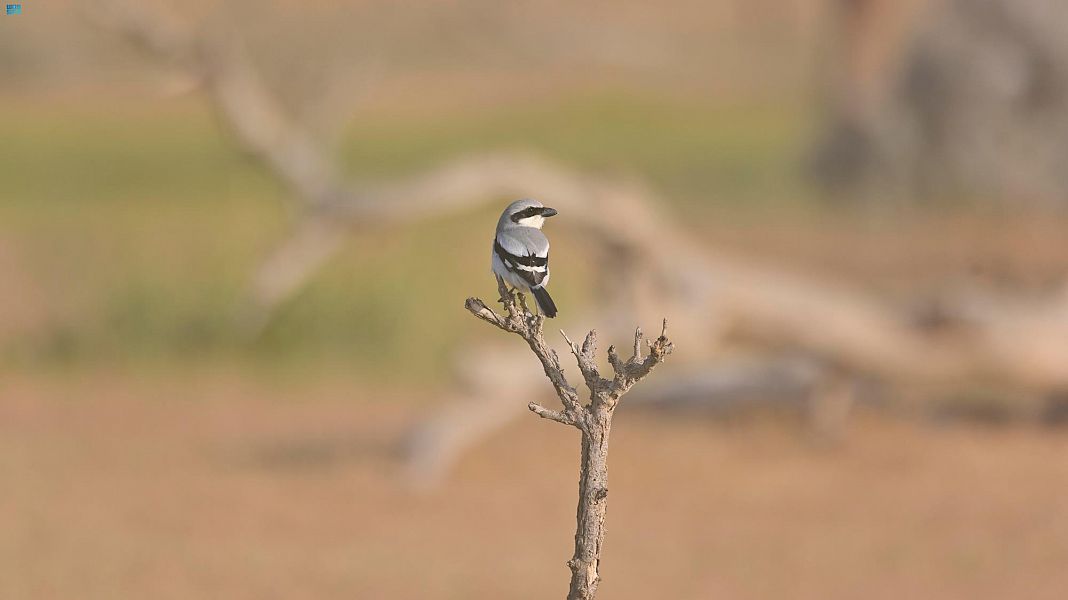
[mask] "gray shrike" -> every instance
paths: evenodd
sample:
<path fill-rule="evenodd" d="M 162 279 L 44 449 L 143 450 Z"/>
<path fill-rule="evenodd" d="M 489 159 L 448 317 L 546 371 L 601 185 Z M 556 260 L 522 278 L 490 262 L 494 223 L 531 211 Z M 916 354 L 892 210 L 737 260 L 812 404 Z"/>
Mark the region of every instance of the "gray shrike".
<path fill-rule="evenodd" d="M 541 230 L 546 218 L 557 214 L 557 210 L 543 206 L 541 202 L 531 199 L 522 199 L 512 203 L 504 210 L 497 224 L 492 256 L 492 271 L 506 282 L 522 291 L 529 290 L 536 300 L 539 308 L 549 318 L 556 317 L 557 309 L 545 287 L 551 279 L 548 264 L 549 241 Z"/>

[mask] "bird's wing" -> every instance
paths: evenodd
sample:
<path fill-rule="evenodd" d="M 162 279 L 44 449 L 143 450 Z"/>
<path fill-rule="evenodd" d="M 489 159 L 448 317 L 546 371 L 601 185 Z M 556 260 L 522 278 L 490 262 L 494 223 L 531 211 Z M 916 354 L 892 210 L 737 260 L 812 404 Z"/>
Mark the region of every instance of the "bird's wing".
<path fill-rule="evenodd" d="M 497 234 L 497 241 L 507 253 L 517 257 L 524 257 L 531 256 L 543 259 L 548 259 L 549 241 L 541 230 L 531 227 L 517 227 L 504 230 Z"/>
<path fill-rule="evenodd" d="M 532 287 L 541 284 L 548 272 L 548 256 L 549 244 L 548 240 L 542 232 L 535 228 L 524 227 L 504 230 L 498 233 L 495 240 L 494 250 L 508 270 L 518 275 Z"/>

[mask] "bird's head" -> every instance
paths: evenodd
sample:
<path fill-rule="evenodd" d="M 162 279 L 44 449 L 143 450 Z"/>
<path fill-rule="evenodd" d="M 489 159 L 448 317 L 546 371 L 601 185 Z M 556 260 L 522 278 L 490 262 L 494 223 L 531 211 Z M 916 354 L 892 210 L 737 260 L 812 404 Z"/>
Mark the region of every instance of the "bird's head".
<path fill-rule="evenodd" d="M 503 213 L 500 220 L 500 225 L 523 226 L 541 228 L 546 218 L 559 214 L 556 210 L 545 206 L 539 201 L 532 199 L 521 199 L 510 204 Z"/>

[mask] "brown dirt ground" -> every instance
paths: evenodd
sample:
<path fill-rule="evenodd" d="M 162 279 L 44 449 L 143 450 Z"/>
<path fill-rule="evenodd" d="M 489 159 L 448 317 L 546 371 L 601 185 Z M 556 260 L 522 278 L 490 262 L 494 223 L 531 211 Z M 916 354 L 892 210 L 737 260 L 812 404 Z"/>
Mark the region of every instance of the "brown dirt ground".
<path fill-rule="evenodd" d="M 439 490 L 416 495 L 399 484 L 393 441 L 426 407 L 398 394 L 361 398 L 354 384 L 267 384 L 246 376 L 223 374 L 135 377 L 96 374 L 60 377 L 23 376 L 0 383 L 0 541 L 0 598 L 27 598 L 317 598 L 562 598 L 574 520 L 576 437 L 564 428 L 530 417 L 500 433 L 469 457 Z M 613 440 L 611 501 L 601 596 L 605 598 L 895 598 L 1065 598 L 1068 590 L 1068 436 L 1055 430 L 947 428 L 861 417 L 839 449 L 816 449 L 794 425 L 767 419 L 726 425 L 622 413 Z"/>

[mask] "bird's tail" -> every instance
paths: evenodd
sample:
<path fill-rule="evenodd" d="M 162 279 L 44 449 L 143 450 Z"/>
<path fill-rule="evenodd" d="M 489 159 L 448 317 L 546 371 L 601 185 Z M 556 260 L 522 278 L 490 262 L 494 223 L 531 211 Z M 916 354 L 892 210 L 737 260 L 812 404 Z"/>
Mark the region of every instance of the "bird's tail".
<path fill-rule="evenodd" d="M 536 300 L 541 311 L 547 318 L 554 318 L 557 313 L 557 307 L 549 294 L 544 287 L 539 286 L 531 288 L 531 292 Z"/>

